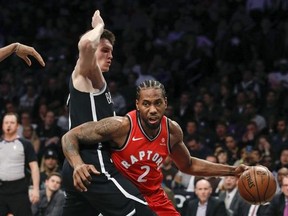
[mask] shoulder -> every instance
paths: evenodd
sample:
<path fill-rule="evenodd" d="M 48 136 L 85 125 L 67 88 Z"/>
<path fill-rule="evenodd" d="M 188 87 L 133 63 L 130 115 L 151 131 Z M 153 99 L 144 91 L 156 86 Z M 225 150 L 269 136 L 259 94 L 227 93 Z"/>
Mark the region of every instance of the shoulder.
<path fill-rule="evenodd" d="M 180 126 L 177 122 L 170 119 L 166 120 L 168 121 L 170 136 L 171 141 L 171 145 L 173 145 L 178 142 L 183 141 L 183 132 Z"/>
<path fill-rule="evenodd" d="M 32 143 L 28 140 L 24 138 L 18 138 L 18 139 L 22 144 L 24 147 L 29 147 L 27 148 L 32 147 Z"/>
<path fill-rule="evenodd" d="M 182 130 L 180 126 L 177 122 L 172 120 L 168 118 L 167 117 L 167 121 L 169 126 L 170 132 L 174 134 L 183 135 L 183 134 Z"/>

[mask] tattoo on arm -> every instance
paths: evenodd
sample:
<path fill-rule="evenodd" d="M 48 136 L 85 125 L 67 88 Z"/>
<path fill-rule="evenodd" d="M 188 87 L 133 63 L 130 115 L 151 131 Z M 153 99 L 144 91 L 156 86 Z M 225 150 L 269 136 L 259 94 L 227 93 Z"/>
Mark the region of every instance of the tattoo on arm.
<path fill-rule="evenodd" d="M 63 137 L 64 144 L 63 148 L 64 152 L 65 152 L 72 156 L 79 155 L 79 147 L 78 142 L 72 141 L 66 136 Z"/>

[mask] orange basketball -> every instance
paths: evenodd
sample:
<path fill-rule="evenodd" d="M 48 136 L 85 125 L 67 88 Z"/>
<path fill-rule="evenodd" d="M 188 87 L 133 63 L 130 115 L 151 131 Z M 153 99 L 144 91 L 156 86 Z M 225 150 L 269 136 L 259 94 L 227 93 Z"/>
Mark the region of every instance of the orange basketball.
<path fill-rule="evenodd" d="M 273 197 L 276 191 L 276 181 L 273 175 L 266 167 L 262 166 L 252 166 L 250 169 L 245 171 L 240 177 L 238 183 L 238 189 L 241 196 L 241 197 L 249 203 L 258 205 L 259 204 L 263 204 L 270 201 Z"/>

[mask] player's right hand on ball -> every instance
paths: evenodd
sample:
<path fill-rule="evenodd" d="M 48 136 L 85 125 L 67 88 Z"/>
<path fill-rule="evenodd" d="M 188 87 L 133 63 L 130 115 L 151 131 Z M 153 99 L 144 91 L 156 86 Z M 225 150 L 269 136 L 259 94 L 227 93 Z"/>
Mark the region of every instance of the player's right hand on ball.
<path fill-rule="evenodd" d="M 73 175 L 73 179 L 74 187 L 81 192 L 83 192 L 87 191 L 87 187 L 91 182 L 92 178 L 90 174 L 92 174 L 90 173 L 98 175 L 101 173 L 99 172 L 98 172 L 94 166 L 95 165 L 87 164 L 82 164 L 74 167 Z"/>

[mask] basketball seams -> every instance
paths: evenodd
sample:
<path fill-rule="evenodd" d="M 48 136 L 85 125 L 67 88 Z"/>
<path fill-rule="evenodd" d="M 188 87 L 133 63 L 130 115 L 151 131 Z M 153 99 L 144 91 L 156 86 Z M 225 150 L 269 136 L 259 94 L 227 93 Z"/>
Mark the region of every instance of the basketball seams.
<path fill-rule="evenodd" d="M 249 202 L 254 203 L 256 203 L 255 197 L 253 195 L 243 182 L 242 178 L 241 181 L 240 181 L 243 187 L 247 193 L 247 194 L 251 195 L 250 196 L 254 201 L 254 202 L 249 200 Z M 248 171 L 251 176 L 250 172 L 250 170 Z M 252 169 L 254 168 L 253 166 Z M 245 179 L 246 181 L 246 176 Z M 239 186 L 238 189 L 239 191 Z"/>
<path fill-rule="evenodd" d="M 254 180 L 254 182 L 256 187 L 255 187 L 257 192 L 258 198 L 256 202 L 256 203 L 260 203 L 259 202 L 261 203 L 261 197 L 260 195 L 258 185 L 259 187 L 258 182 L 256 178 L 258 178 L 257 173 L 255 167 L 252 167 L 252 169 L 254 176 L 253 174 Z M 256 198 L 255 199 L 256 201 Z"/>

